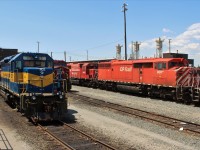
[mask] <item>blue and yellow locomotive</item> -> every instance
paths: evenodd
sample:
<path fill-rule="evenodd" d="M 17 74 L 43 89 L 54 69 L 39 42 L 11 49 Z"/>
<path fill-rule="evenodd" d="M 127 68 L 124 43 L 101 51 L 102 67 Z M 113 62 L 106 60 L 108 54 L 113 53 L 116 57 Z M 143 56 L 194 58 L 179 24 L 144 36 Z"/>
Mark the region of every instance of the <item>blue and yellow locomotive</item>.
<path fill-rule="evenodd" d="M 3 59 L 0 63 L 1 67 L 1 79 L 0 83 L 1 93 L 7 101 L 11 102 L 15 106 L 19 109 L 20 112 L 24 113 L 27 117 L 32 119 L 33 121 L 50 120 L 56 120 L 61 119 L 65 117 L 67 111 L 66 84 L 66 79 L 55 79 L 53 69 L 53 59 L 49 55 L 41 53 L 19 53 L 19 54 L 12 56 L 7 57 Z"/>

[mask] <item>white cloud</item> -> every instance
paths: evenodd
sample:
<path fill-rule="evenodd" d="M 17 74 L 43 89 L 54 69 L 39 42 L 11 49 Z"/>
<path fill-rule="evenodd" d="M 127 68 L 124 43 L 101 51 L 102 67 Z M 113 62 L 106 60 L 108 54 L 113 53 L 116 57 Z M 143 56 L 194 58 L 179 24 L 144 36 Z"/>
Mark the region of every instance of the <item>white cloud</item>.
<path fill-rule="evenodd" d="M 200 23 L 195 23 L 197 24 L 194 24 L 187 28 L 187 30 L 173 39 L 172 43 L 172 47 L 176 49 L 179 49 L 181 53 L 182 52 L 190 54 L 188 55 L 192 54 L 195 55 L 195 53 L 199 52 L 200 48 Z"/>
<path fill-rule="evenodd" d="M 163 28 L 162 31 L 162 32 L 167 33 L 173 33 L 173 31 L 171 31 L 171 30 L 167 28 Z"/>
<path fill-rule="evenodd" d="M 190 26 L 182 33 L 174 37 L 162 36 L 161 39 L 165 39 L 164 43 L 163 44 L 163 51 L 168 51 L 168 39 L 172 39 L 171 42 L 171 52 L 177 52 L 178 49 L 179 53 L 185 53 L 189 54 L 189 58 L 194 59 L 195 59 L 195 63 L 196 67 L 199 63 L 200 66 L 200 27 L 200 23 L 195 23 Z M 158 38 L 153 38 L 149 40 L 143 41 L 141 45 L 141 54 L 143 50 L 144 51 L 151 50 L 151 57 L 155 54 L 156 50 L 156 45 L 155 40 L 159 38 L 157 37 Z M 163 32 L 166 33 L 172 32 L 172 31 L 166 28 L 163 28 Z M 145 53 L 146 55 L 148 54 L 146 53 Z M 149 55 L 148 57 L 150 57 Z"/>
<path fill-rule="evenodd" d="M 200 27 L 200 23 L 195 23 L 194 25 L 193 23 L 190 27 L 189 26 L 187 30 L 192 30 L 199 29 Z"/>

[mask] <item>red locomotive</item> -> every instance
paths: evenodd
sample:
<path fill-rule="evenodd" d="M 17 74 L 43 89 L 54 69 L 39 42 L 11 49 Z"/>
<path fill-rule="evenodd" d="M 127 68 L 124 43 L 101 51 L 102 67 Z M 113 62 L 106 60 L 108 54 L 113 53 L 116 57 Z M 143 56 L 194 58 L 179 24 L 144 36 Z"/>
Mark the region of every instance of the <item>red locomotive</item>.
<path fill-rule="evenodd" d="M 98 64 L 93 62 L 89 63 L 88 62 L 86 63 L 72 63 L 68 64 L 68 65 L 70 69 L 70 73 L 71 81 L 73 84 L 80 85 L 95 87 L 97 79 L 97 72 Z"/>
<path fill-rule="evenodd" d="M 182 101 L 186 103 L 190 103 L 193 101 L 199 101 L 199 74 L 197 68 L 192 67 L 188 67 L 188 61 L 183 58 L 147 58 L 149 59 L 127 60 L 113 60 L 109 62 L 91 63 L 86 62 L 84 63 L 74 63 L 69 64 L 70 68 L 70 74 L 72 82 L 77 84 L 89 86 L 98 87 L 104 89 L 135 92 L 152 97 L 171 98 L 178 101 Z"/>
<path fill-rule="evenodd" d="M 54 78 L 57 79 L 66 79 L 67 81 L 67 90 L 70 91 L 72 86 L 71 87 L 71 82 L 69 74 L 69 69 L 66 65 L 68 64 L 64 61 L 62 60 L 54 60 Z"/>

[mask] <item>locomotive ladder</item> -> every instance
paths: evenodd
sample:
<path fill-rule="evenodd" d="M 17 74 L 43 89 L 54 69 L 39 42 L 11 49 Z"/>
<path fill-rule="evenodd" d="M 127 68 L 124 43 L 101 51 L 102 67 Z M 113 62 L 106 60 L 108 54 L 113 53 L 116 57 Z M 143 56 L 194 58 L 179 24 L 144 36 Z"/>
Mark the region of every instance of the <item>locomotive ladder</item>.
<path fill-rule="evenodd" d="M 196 78 L 197 84 L 195 85 L 194 92 L 194 100 L 192 101 L 196 102 L 200 102 L 200 86 L 199 88 L 200 77 L 198 77 Z"/>

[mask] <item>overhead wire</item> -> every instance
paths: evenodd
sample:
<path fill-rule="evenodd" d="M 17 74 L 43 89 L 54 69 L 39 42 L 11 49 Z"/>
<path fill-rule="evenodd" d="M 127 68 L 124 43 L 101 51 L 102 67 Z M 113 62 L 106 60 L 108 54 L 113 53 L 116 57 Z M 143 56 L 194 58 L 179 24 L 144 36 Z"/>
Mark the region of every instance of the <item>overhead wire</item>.
<path fill-rule="evenodd" d="M 114 43 L 116 43 L 122 41 L 123 41 L 123 39 L 119 39 L 119 40 L 114 41 L 107 43 L 106 43 L 96 46 L 85 49 L 79 50 L 75 50 L 78 52 L 78 51 L 82 51 L 83 52 L 84 51 L 91 50 L 103 47 L 105 47 Z M 79 53 L 80 54 L 74 53 L 71 51 L 67 51 L 67 54 L 70 55 L 80 57 L 84 57 L 87 55 L 85 54 L 81 54 Z M 101 59 L 102 59 L 102 57 L 92 56 L 90 54 L 90 58 Z M 61 53 L 65 52 L 63 51 L 64 52 L 57 51 L 55 52 L 51 52 L 55 54 Z"/>

